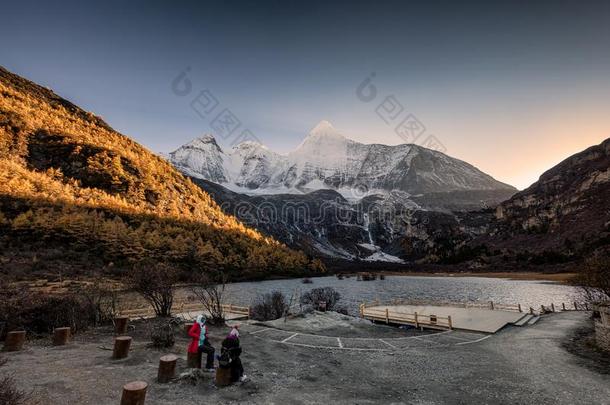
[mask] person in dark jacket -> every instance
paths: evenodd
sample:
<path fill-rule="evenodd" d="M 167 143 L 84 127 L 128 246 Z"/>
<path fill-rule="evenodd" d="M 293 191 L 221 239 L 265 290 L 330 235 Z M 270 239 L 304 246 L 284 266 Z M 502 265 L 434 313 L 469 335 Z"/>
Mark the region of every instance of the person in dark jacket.
<path fill-rule="evenodd" d="M 247 377 L 244 373 L 243 366 L 240 357 L 242 350 L 240 346 L 238 325 L 234 325 L 229 333 L 222 343 L 220 361 L 220 367 L 230 367 L 231 371 L 231 381 L 236 382 L 238 381 L 243 382 L 247 381 Z"/>

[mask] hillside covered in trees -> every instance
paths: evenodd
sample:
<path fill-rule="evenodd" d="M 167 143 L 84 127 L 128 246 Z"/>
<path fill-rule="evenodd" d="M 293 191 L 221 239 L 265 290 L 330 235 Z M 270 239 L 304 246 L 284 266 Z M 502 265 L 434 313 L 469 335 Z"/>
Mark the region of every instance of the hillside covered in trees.
<path fill-rule="evenodd" d="M 83 110 L 53 93 L 0 67 L 0 271 L 19 277 L 46 274 L 88 274 L 99 269 L 119 275 L 141 262 L 162 262 L 178 267 L 187 279 L 190 272 L 221 269 L 229 272 L 235 279 L 299 274 L 308 271 L 323 271 L 320 261 L 311 261 L 302 253 L 289 249 L 275 240 L 245 226 L 235 218 L 223 213 L 210 196 L 181 174 L 170 164 L 127 137 L 115 131 L 97 116 Z"/>

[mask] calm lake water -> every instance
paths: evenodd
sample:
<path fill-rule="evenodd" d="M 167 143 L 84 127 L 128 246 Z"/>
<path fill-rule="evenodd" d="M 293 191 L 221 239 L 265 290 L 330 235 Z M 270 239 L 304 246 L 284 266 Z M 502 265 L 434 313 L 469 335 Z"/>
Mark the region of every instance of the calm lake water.
<path fill-rule="evenodd" d="M 406 276 L 386 276 L 385 280 L 367 281 L 357 281 L 355 277 L 340 280 L 333 276 L 312 278 L 313 284 L 303 284 L 302 279 L 298 279 L 235 283 L 227 286 L 228 294 L 226 301 L 238 305 L 249 305 L 260 294 L 278 290 L 289 296 L 295 292 L 302 293 L 317 287 L 333 287 L 342 295 L 341 302 L 350 312 L 356 313 L 359 304 L 364 301 L 402 299 L 430 300 L 468 302 L 490 302 L 509 304 L 520 304 L 525 308 L 531 306 L 537 308 L 541 305 L 568 303 L 578 300 L 578 290 L 573 287 L 548 281 L 516 280 L 476 277 L 428 277 Z"/>

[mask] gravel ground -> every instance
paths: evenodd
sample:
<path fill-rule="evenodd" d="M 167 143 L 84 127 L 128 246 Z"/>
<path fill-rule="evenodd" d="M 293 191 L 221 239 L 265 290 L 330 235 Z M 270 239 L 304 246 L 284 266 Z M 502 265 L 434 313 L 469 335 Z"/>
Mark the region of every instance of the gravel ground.
<path fill-rule="evenodd" d="M 569 312 L 544 316 L 535 326 L 523 328 L 510 327 L 481 342 L 461 346 L 435 345 L 408 346 L 392 352 L 370 352 L 316 349 L 278 343 L 248 334 L 245 327 L 242 335 L 243 361 L 250 382 L 221 389 L 213 387 L 213 375 L 207 375 L 194 384 L 179 381 L 162 385 L 155 382 L 158 360 L 166 352 L 147 348 L 145 327 L 135 324 L 133 349 L 128 360 L 112 361 L 108 349 L 112 343 L 112 335 L 108 329 L 99 329 L 79 336 L 67 347 L 54 348 L 33 342 L 23 352 L 2 354 L 10 361 L 2 370 L 13 375 L 19 386 L 37 391 L 45 404 L 118 404 L 122 385 L 127 381 L 140 380 L 150 382 L 146 404 L 254 403 L 269 404 L 299 404 L 322 403 L 357 404 L 398 403 L 429 404 L 610 404 L 610 375 L 599 372 L 599 365 L 592 367 L 597 359 L 569 353 L 564 347 L 578 329 L 585 328 L 589 322 L 585 313 Z M 183 357 L 179 361 L 179 370 L 184 372 L 186 337 L 180 337 L 173 351 Z M 213 343 L 217 348 L 226 329 L 213 329 L 212 334 Z"/>

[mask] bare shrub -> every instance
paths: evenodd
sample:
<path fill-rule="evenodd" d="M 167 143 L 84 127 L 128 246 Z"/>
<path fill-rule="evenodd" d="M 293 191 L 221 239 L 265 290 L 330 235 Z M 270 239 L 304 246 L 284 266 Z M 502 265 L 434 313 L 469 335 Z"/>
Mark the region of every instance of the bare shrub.
<path fill-rule="evenodd" d="M 178 272 L 175 267 L 162 263 L 149 263 L 138 264 L 134 266 L 128 277 L 127 283 L 133 290 L 141 295 L 153 308 L 157 316 L 167 317 L 171 315 L 171 311 L 173 304 L 174 293 L 175 287 L 178 281 Z"/>
<path fill-rule="evenodd" d="M 255 301 L 251 307 L 251 318 L 260 321 L 265 321 L 279 319 L 287 313 L 289 309 L 289 305 L 284 294 L 278 291 L 264 294 L 259 296 Z"/>
<path fill-rule="evenodd" d="M 319 288 L 315 288 L 303 294 L 302 294 L 300 302 L 303 305 L 310 305 L 317 309 L 320 302 L 324 302 L 326 306 L 326 310 L 333 310 L 335 307 L 337 302 L 340 300 L 341 296 L 334 288 L 330 287 L 321 287 Z"/>
<path fill-rule="evenodd" d="M 167 320 L 166 319 L 157 321 L 152 325 L 150 335 L 153 347 L 160 348 L 166 348 L 173 347 L 175 343 L 175 330 L 174 326 L 178 323 L 181 324 L 182 322 L 174 318 Z"/>
<path fill-rule="evenodd" d="M 208 314 L 207 318 L 207 322 L 213 325 L 224 325 L 225 321 L 225 317 L 224 310 L 222 305 L 225 294 L 225 288 L 229 278 L 223 273 L 214 277 L 208 274 L 201 275 L 198 279 L 197 284 L 192 288 L 192 292 L 201 303 L 204 310 Z"/>
<path fill-rule="evenodd" d="M 0 324 L 5 325 L 2 329 L 0 338 L 4 338 L 7 332 L 22 329 L 33 335 L 46 335 L 52 332 L 55 327 L 71 327 L 73 333 L 85 330 L 95 323 L 96 309 L 80 296 L 75 294 L 57 295 L 47 295 L 30 291 L 6 285 L 0 289 Z"/>
<path fill-rule="evenodd" d="M 13 405 L 37 405 L 41 403 L 36 397 L 34 393 L 28 393 L 18 390 L 13 379 L 3 375 L 0 379 L 0 404 Z M 6 359 L 0 359 L 0 368 L 6 363 Z"/>
<path fill-rule="evenodd" d="M 603 302 L 610 301 L 610 259 L 608 254 L 598 253 L 587 260 L 576 275 L 571 281 L 574 285 L 579 286 L 584 300 L 589 303 L 596 304 Z"/>
<path fill-rule="evenodd" d="M 15 386 L 15 384 L 13 379 L 9 377 L 0 377 L 0 404 L 13 405 L 30 405 L 35 403 L 29 394 L 19 390 Z"/>
<path fill-rule="evenodd" d="M 286 322 L 290 311 L 297 302 L 299 302 L 300 298 L 300 291 L 299 289 L 295 289 L 290 296 L 283 315 L 284 317 L 284 322 Z"/>
<path fill-rule="evenodd" d="M 349 312 L 346 306 L 340 305 L 341 306 L 336 306 L 334 310 L 336 312 L 343 315 L 349 315 Z"/>
<path fill-rule="evenodd" d="M 83 298 L 94 311 L 94 317 L 93 322 L 94 326 L 97 326 L 111 322 L 117 315 L 118 295 L 117 291 L 110 286 L 105 284 L 102 279 L 95 279 L 92 283 L 83 288 L 81 292 Z"/>

